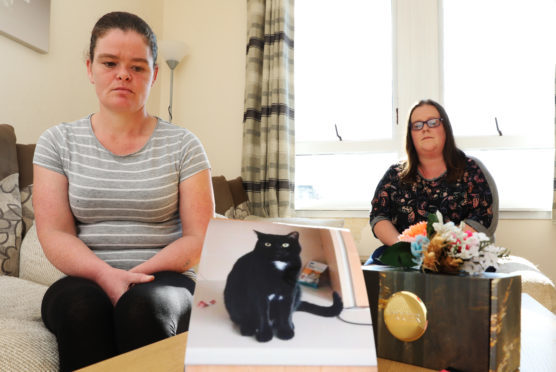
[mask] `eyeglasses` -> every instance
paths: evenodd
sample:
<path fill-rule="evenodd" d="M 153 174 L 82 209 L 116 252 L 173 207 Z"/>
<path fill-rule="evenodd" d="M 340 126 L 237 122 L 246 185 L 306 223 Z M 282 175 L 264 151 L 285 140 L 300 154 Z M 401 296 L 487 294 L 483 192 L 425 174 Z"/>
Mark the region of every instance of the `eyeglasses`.
<path fill-rule="evenodd" d="M 443 120 L 442 118 L 434 118 L 423 122 L 424 121 L 419 121 L 412 123 L 411 124 L 411 129 L 415 131 L 419 131 L 423 128 L 425 124 L 430 128 L 434 128 L 439 126 Z"/>

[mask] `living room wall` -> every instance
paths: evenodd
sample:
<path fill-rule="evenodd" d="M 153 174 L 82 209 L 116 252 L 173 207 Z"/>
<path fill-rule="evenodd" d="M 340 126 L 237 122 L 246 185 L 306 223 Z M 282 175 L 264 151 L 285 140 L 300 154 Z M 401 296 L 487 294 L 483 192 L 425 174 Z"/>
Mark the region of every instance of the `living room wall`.
<path fill-rule="evenodd" d="M 40 54 L 4 36 L 0 36 L 0 79 L 2 86 L 0 90 L 0 121 L 14 125 L 19 143 L 34 143 L 44 130 L 63 121 L 75 120 L 96 111 L 98 107 L 94 89 L 87 77 L 85 63 L 91 29 L 98 18 L 107 12 L 115 10 L 124 10 L 136 13 L 145 18 L 155 30 L 161 29 L 163 9 L 158 1 L 114 0 L 52 0 L 50 19 L 50 46 L 47 54 Z M 148 105 L 150 111 L 157 113 L 160 105 L 160 88 L 155 84 Z"/>
<path fill-rule="evenodd" d="M 241 173 L 241 138 L 246 35 L 246 0 L 78 0 L 51 0 L 50 47 L 48 54 L 40 54 L 4 36 L 0 36 L 0 80 L 2 84 L 0 91 L 0 122 L 13 124 L 20 143 L 34 143 L 44 130 L 63 121 L 75 120 L 96 111 L 98 106 L 93 87 L 87 78 L 85 60 L 91 29 L 98 18 L 109 11 L 122 10 L 136 13 L 149 23 L 159 39 L 181 40 L 190 46 L 190 55 L 183 59 L 175 71 L 173 104 L 174 122 L 191 130 L 202 140 L 211 161 L 213 174 L 233 178 Z M 147 105 L 149 113 L 168 119 L 169 83 L 170 73 L 163 56 L 159 56 L 159 74 Z"/>
<path fill-rule="evenodd" d="M 246 31 L 246 0 L 51 0 L 50 49 L 47 54 L 40 54 L 8 38 L 0 36 L 0 122 L 14 125 L 20 143 L 34 143 L 43 131 L 59 122 L 77 119 L 97 110 L 97 102 L 94 90 L 87 78 L 85 66 L 85 55 L 92 26 L 101 15 L 111 10 L 124 10 L 136 13 L 149 22 L 160 39 L 182 40 L 190 46 L 190 54 L 181 61 L 175 71 L 174 92 L 174 122 L 191 130 L 202 140 L 211 161 L 213 174 L 233 178 L 240 174 Z M 497 235 L 497 244 L 511 249 L 513 253 L 527 258 L 539 266 L 552 280 L 556 281 L 556 261 L 553 247 L 556 240 L 556 225 L 549 220 L 505 220 L 500 220 Z M 148 111 L 168 120 L 167 110 L 169 94 L 169 70 L 163 58 L 159 58 L 160 72 L 148 103 Z M 365 258 L 379 244 L 371 235 L 366 218 L 346 218 L 346 226 L 351 229 L 358 244 L 360 256 Z"/>
<path fill-rule="evenodd" d="M 241 171 L 242 129 L 245 70 L 246 28 L 246 0 L 165 0 L 162 33 L 167 40 L 181 40 L 189 46 L 190 54 L 184 58 L 176 68 L 174 75 L 173 121 L 191 130 L 201 139 L 211 162 L 213 175 L 225 175 L 228 179 L 238 177 Z M 160 113 L 163 118 L 168 119 L 167 109 L 169 100 L 169 69 L 161 58 L 159 82 L 161 88 Z"/>

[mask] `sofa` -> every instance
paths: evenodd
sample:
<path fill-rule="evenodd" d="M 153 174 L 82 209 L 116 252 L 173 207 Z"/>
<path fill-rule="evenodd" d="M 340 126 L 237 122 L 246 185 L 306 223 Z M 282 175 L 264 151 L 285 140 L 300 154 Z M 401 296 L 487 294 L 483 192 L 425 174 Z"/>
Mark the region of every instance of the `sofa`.
<path fill-rule="evenodd" d="M 48 262 L 41 248 L 33 222 L 34 218 L 32 202 L 32 161 L 35 145 L 27 145 L 17 144 L 14 128 L 6 124 L 0 124 L 0 371 L 38 371 L 45 372 L 58 370 L 58 352 L 55 338 L 45 327 L 41 319 L 40 307 L 43 295 L 50 284 L 64 275 Z M 222 218 L 243 219 L 249 215 L 247 196 L 243 188 L 241 177 L 228 181 L 224 176 L 215 176 L 212 180 L 215 193 L 216 214 Z"/>
<path fill-rule="evenodd" d="M 0 371 L 41 371 L 45 372 L 58 370 L 58 357 L 56 341 L 54 337 L 43 325 L 40 312 L 41 300 L 48 286 L 64 275 L 48 262 L 40 246 L 33 223 L 32 190 L 32 159 L 35 146 L 17 144 L 14 128 L 6 124 L 0 124 Z M 512 257 L 501 264 L 500 272 L 517 272 L 522 275 L 522 289 L 550 310 L 556 313 L 556 290 L 553 283 L 530 262 L 520 257 Z M 240 177 L 228 181 L 224 176 L 214 176 L 212 179 L 215 199 L 216 213 L 222 218 L 243 219 L 252 220 L 261 218 L 250 214 L 249 202 Z M 329 220 L 313 220 L 292 218 L 277 220 L 286 223 L 321 225 L 340 227 L 344 224 L 341 219 Z M 272 221 L 277 219 L 266 219 Z"/>

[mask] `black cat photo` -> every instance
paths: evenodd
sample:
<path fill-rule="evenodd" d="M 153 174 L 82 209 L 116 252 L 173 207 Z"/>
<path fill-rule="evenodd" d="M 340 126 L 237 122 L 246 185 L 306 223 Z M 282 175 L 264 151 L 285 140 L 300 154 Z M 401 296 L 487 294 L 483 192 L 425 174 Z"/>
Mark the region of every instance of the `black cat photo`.
<path fill-rule="evenodd" d="M 258 237 L 254 250 L 240 257 L 236 262 L 228 275 L 224 292 L 225 305 L 232 321 L 239 326 L 240 333 L 245 336 L 254 336 L 260 342 L 265 342 L 271 340 L 275 334 L 279 339 L 287 340 L 294 337 L 294 325 L 292 321 L 292 315 L 294 311 L 304 311 L 321 316 L 332 317 L 339 315 L 343 308 L 342 300 L 336 292 L 333 293 L 333 304 L 329 307 L 317 305 L 300 300 L 301 292 L 298 280 L 302 265 L 300 256 L 301 248 L 299 241 L 299 233 L 295 231 L 285 235 L 268 234 L 255 231 Z"/>

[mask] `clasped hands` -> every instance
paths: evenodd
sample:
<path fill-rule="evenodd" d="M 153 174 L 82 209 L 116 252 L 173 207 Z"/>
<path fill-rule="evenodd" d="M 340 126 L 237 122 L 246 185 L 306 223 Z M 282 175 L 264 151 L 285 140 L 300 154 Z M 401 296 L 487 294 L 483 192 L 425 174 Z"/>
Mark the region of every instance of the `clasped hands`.
<path fill-rule="evenodd" d="M 154 276 L 142 273 L 130 271 L 109 267 L 104 270 L 97 276 L 96 281 L 99 286 L 105 291 L 113 305 L 116 305 L 120 297 L 131 287 L 136 284 L 149 282 L 154 280 Z"/>

